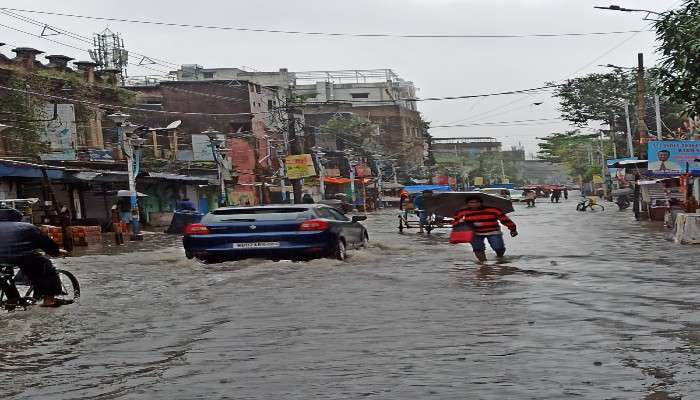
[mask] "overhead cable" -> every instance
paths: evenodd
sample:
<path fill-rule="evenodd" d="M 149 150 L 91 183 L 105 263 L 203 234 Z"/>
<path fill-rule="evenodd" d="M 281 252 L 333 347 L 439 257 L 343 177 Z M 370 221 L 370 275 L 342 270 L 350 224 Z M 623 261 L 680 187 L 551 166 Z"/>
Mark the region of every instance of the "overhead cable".
<path fill-rule="evenodd" d="M 376 33 L 350 33 L 303 31 L 285 30 L 266 28 L 252 28 L 225 26 L 178 23 L 160 21 L 94 16 L 15 8 L 0 7 L 0 9 L 22 12 L 85 19 L 142 24 L 186 28 L 238 31 L 247 32 L 316 36 L 339 37 L 389 38 L 437 38 L 441 39 L 448 38 L 485 39 L 516 38 L 536 38 L 596 36 L 611 35 L 640 32 L 645 32 L 640 30 L 596 32 L 554 33 L 519 34 L 398 34 Z"/>

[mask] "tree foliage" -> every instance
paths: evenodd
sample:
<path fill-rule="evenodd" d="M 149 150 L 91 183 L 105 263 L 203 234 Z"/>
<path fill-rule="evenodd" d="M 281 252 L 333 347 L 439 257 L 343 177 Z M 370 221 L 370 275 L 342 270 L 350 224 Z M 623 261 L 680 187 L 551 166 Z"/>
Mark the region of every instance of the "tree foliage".
<path fill-rule="evenodd" d="M 381 152 L 381 147 L 376 142 L 375 138 L 377 130 L 376 125 L 367 119 L 354 115 L 343 115 L 341 114 L 333 117 L 319 128 L 322 133 L 331 135 L 335 137 L 337 141 L 337 145 L 339 149 L 351 149 L 360 154 Z"/>
<path fill-rule="evenodd" d="M 555 132 L 542 139 L 542 143 L 537 144 L 541 148 L 538 152 L 538 158 L 547 161 L 557 163 L 563 163 L 569 175 L 574 178 L 581 176 L 584 181 L 591 181 L 593 175 L 599 175 L 603 166 L 601 151 L 606 159 L 609 157 L 613 145 L 607 140 L 601 143 L 599 135 L 595 134 L 583 134 L 577 130 L 564 132 Z"/>
<path fill-rule="evenodd" d="M 603 121 L 617 125 L 624 116 L 624 101 L 634 102 L 634 79 L 627 73 L 620 70 L 607 73 L 595 73 L 567 80 L 555 89 L 554 94 L 560 100 L 560 111 L 563 119 L 571 122 L 579 127 L 584 127 L 595 121 Z"/>
<path fill-rule="evenodd" d="M 659 76 L 661 93 L 678 103 L 688 104 L 689 109 L 697 113 L 700 109 L 700 0 L 686 0 L 679 9 L 662 14 L 655 24 L 656 33 L 659 43 L 658 50 L 661 55 Z"/>

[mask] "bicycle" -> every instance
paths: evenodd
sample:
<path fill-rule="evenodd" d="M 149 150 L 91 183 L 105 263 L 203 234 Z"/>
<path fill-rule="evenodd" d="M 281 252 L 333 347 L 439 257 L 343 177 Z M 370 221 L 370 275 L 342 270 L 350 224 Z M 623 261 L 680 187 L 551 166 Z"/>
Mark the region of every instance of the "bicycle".
<path fill-rule="evenodd" d="M 40 300 L 32 296 L 34 289 L 30 284 L 22 297 L 17 287 L 15 271 L 16 266 L 6 264 L 0 266 L 0 307 L 8 311 L 14 311 L 17 307 L 21 307 L 25 310 L 36 303 Z M 80 286 L 76 277 L 67 270 L 57 269 L 61 286 L 61 293 L 56 298 L 66 301 L 73 302 L 80 297 Z"/>
<path fill-rule="evenodd" d="M 601 210 L 599 211 L 604 211 L 604 206 L 600 205 L 590 199 L 586 198 L 584 198 L 577 204 L 576 209 L 578 211 L 584 212 L 588 210 L 592 211 Z"/>

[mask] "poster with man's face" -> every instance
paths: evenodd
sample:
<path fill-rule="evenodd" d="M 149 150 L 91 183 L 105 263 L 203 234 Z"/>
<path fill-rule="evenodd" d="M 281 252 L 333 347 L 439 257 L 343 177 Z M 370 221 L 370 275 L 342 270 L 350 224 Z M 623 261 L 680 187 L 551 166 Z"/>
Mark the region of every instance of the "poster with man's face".
<path fill-rule="evenodd" d="M 691 173 L 695 175 L 700 175 L 700 162 L 695 161 L 700 159 L 700 141 L 652 141 L 648 143 L 648 170 L 650 175 L 661 176 L 671 176 L 680 175 L 686 173 L 686 169 Z"/>
<path fill-rule="evenodd" d="M 681 175 L 686 173 L 686 170 L 693 175 L 700 175 L 700 162 L 695 160 L 700 160 L 700 141 L 694 140 L 656 140 L 649 143 L 648 147 L 649 161 L 649 174 L 658 176 Z"/>

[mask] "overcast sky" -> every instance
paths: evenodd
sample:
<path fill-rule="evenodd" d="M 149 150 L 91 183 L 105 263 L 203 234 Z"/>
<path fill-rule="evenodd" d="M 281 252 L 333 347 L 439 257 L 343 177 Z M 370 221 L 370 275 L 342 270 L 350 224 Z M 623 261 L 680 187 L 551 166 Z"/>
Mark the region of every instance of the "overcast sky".
<path fill-rule="evenodd" d="M 288 67 L 291 71 L 314 70 L 390 68 L 403 78 L 415 82 L 420 97 L 453 96 L 498 92 L 539 87 L 546 82 L 606 70 L 597 64 L 635 65 L 637 52 L 644 52 L 648 66 L 655 62 L 653 32 L 580 37 L 498 39 L 430 39 L 326 37 L 181 28 L 99 21 L 25 13 L 29 17 L 88 37 L 106 27 L 122 34 L 128 50 L 179 64 L 195 63 L 208 67 L 250 67 L 264 71 Z M 195 24 L 291 30 L 356 33 L 426 34 L 522 34 L 621 31 L 646 29 L 649 23 L 642 20 L 643 14 L 596 10 L 592 6 L 618 3 L 624 7 L 660 10 L 677 6 L 681 1 L 663 0 L 304 0 L 227 1 L 133 0 L 89 2 L 74 0 L 29 0 L 15 1 L 1 0 L 0 6 L 74 14 Z M 419 109 L 433 125 L 558 118 L 557 101 L 545 92 L 540 94 L 502 96 L 479 100 L 458 100 L 419 103 Z M 491 136 L 500 139 L 506 147 L 522 142 L 529 153 L 536 151 L 536 139 L 553 131 L 566 129 L 569 125 L 560 121 L 543 121 L 538 125 L 431 129 L 432 135 L 438 137 L 471 136 Z M 64 54 L 83 60 L 88 58 L 86 53 L 0 26 L 0 41 L 10 44 L 0 50 L 10 56 L 12 46 L 31 46 L 50 54 Z M 0 13 L 0 24 L 40 35 L 42 29 Z M 62 35 L 46 37 L 85 49 L 88 45 Z M 130 66 L 129 75 L 155 74 L 140 67 Z M 130 61 L 136 64 L 141 60 L 132 54 Z M 156 65 L 161 70 L 174 69 Z"/>

